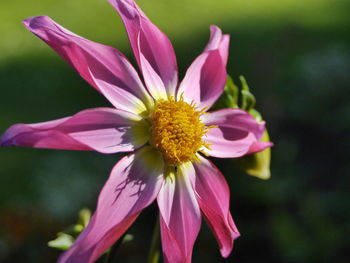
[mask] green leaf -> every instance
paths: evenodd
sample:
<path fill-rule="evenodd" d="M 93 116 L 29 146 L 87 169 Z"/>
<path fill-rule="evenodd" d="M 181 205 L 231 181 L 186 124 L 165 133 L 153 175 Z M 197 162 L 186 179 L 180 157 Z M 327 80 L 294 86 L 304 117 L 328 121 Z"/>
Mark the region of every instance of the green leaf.
<path fill-rule="evenodd" d="M 57 238 L 53 240 L 48 242 L 48 246 L 54 248 L 61 250 L 67 250 L 71 247 L 74 242 L 74 238 L 71 235 L 60 232 L 58 233 L 57 234 Z"/>

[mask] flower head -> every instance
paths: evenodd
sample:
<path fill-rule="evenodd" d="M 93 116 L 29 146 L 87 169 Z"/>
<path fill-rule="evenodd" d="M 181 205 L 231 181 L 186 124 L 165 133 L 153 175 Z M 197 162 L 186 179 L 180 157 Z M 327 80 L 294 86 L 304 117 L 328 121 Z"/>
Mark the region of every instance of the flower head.
<path fill-rule="evenodd" d="M 134 68 L 118 50 L 85 39 L 60 26 L 48 17 L 33 17 L 23 21 L 26 27 L 49 45 L 70 64 L 92 86 L 109 100 L 114 108 L 95 108 L 82 111 L 72 116 L 51 121 L 34 124 L 15 124 L 0 137 L 0 144 L 5 147 L 10 145 L 43 148 L 82 150 L 93 150 L 103 153 L 131 152 L 116 164 L 100 194 L 96 210 L 89 224 L 70 249 L 59 258 L 59 262 L 93 262 L 123 234 L 139 215 L 141 211 L 156 199 L 160 210 L 161 235 L 165 262 L 191 262 L 192 249 L 200 228 L 202 212 L 218 241 L 222 256 L 227 257 L 232 250 L 233 240 L 239 236 L 229 211 L 229 191 L 226 181 L 218 169 L 204 155 L 222 158 L 233 158 L 260 151 L 272 144 L 259 142 L 265 130 L 264 122 L 256 122 L 252 116 L 240 109 L 224 109 L 213 112 L 207 112 L 222 93 L 225 86 L 229 39 L 229 35 L 223 35 L 218 27 L 212 26 L 209 43 L 188 69 L 182 82 L 178 84 L 177 64 L 171 41 L 146 17 L 133 0 L 108 0 L 120 15 L 125 25 L 135 57 L 143 77 L 143 82 Z"/>

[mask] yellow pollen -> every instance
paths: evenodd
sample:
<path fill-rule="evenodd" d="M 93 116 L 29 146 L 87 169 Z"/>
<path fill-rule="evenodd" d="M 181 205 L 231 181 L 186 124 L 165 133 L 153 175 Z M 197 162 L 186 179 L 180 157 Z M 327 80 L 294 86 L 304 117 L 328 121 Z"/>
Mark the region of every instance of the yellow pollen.
<path fill-rule="evenodd" d="M 208 147 L 210 146 L 201 139 L 207 132 L 210 127 L 206 127 L 200 120 L 200 116 L 205 113 L 201 110 L 197 111 L 194 103 L 189 104 L 184 102 L 182 98 L 177 102 L 173 97 L 168 100 L 161 99 L 157 101 L 155 109 L 151 117 L 152 127 L 152 135 L 151 144 L 162 153 L 167 164 L 171 166 L 176 166 L 184 162 L 196 159 L 196 153 L 202 146 Z"/>

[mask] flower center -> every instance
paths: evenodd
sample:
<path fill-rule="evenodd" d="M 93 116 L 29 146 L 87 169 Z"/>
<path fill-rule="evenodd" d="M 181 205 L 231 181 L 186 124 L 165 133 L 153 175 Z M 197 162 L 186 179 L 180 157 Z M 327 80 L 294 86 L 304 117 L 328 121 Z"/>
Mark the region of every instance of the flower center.
<path fill-rule="evenodd" d="M 195 154 L 202 146 L 208 147 L 208 144 L 203 141 L 202 138 L 207 132 L 208 128 L 200 120 L 200 116 L 205 112 L 201 111 L 197 111 L 195 105 L 184 102 L 182 98 L 177 102 L 173 97 L 168 100 L 158 100 L 154 111 L 151 117 L 152 125 L 152 135 L 151 144 L 160 151 L 161 151 L 168 165 L 175 166 L 187 161 L 194 159 L 196 159 Z"/>

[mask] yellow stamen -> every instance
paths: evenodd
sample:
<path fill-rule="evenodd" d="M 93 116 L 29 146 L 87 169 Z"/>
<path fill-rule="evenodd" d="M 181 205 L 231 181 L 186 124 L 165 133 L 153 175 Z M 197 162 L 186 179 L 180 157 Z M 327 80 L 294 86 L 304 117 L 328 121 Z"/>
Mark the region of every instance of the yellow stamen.
<path fill-rule="evenodd" d="M 200 150 L 203 146 L 209 148 L 209 145 L 201 139 L 207 132 L 210 127 L 206 127 L 200 120 L 200 116 L 205 112 L 202 110 L 196 110 L 196 106 L 193 102 L 190 104 L 186 103 L 181 96 L 179 101 L 176 101 L 172 96 L 170 99 L 166 100 L 161 99 L 157 101 L 153 114 L 151 115 L 152 129 L 152 135 L 151 144 L 162 153 L 167 164 L 171 166 L 176 166 L 182 163 L 196 159 L 196 152 Z"/>

